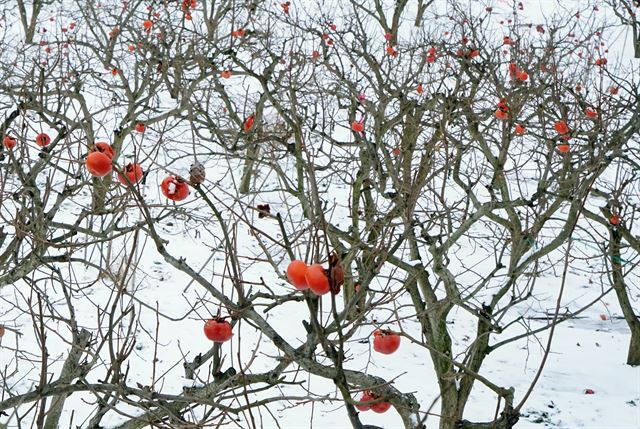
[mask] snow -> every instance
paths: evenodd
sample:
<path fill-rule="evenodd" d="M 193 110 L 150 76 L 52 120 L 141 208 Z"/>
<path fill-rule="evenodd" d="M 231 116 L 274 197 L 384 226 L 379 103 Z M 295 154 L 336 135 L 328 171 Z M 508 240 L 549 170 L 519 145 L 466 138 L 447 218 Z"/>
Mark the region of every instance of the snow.
<path fill-rule="evenodd" d="M 182 364 L 211 349 L 202 332 L 203 320 L 225 311 L 187 276 L 164 262 L 149 238 L 144 236 L 135 252 L 140 259 L 135 276 L 127 279 L 126 290 L 118 294 L 118 274 L 122 272 L 133 246 L 131 237 L 120 238 L 102 257 L 113 270 L 114 279 L 84 264 L 64 269 L 83 286 L 72 293 L 79 325 L 92 331 L 95 341 L 105 341 L 111 333 L 119 342 L 135 341 L 126 381 L 131 385 L 153 386 L 162 393 L 180 395 L 187 388 L 202 387 L 213 381 L 211 361 L 198 369 L 194 380 L 185 378 Z M 625 365 L 629 332 L 614 295 L 594 272 L 604 264 L 592 258 L 600 243 L 576 242 L 574 247 L 588 258 L 572 261 L 561 310 L 576 311 L 602 294 L 598 303 L 556 328 L 549 357 L 538 383 L 524 407 L 517 429 L 544 427 L 637 429 L 640 425 L 640 369 Z M 420 325 L 409 312 L 401 281 L 393 276 L 390 264 L 382 266 L 380 279 L 373 282 L 368 300 L 388 299 L 387 304 L 376 309 L 347 344 L 345 367 L 383 377 L 403 392 L 413 392 L 424 411 L 436 401 L 426 421 L 429 428 L 437 427 L 439 390 L 428 350 L 409 338 L 421 339 Z M 208 180 L 204 188 L 223 208 L 225 219 L 235 219 L 234 238 L 239 247 L 241 272 L 246 293 L 269 292 L 281 298 L 296 291 L 283 277 L 289 257 L 265 236 L 283 238 L 279 224 L 272 218 L 259 219 L 249 208 L 268 200 L 272 213 L 281 213 L 288 233 L 296 235 L 301 208 L 281 190 L 282 183 L 276 172 L 265 169 L 260 178 L 267 190 L 258 196 L 232 198 L 243 167 L 241 161 L 217 158 L 203 151 Z M 282 400 L 268 405 L 270 413 L 262 413 L 261 427 L 348 427 L 342 399 L 332 381 L 308 375 L 293 364 L 283 375 L 294 384 L 281 386 Z M 177 217 L 161 221 L 158 226 L 171 254 L 182 258 L 216 287 L 231 297 L 235 292 L 228 275 L 220 224 L 203 221 L 212 217 L 207 205 L 198 200 L 189 207 L 195 219 Z M 0 319 L 11 331 L 0 341 L 0 367 L 8 375 L 13 395 L 33 390 L 39 379 L 39 340 L 30 314 L 16 309 L 34 309 L 34 299 L 25 292 L 26 282 L 0 288 Z M 543 358 L 549 330 L 512 342 L 488 356 L 480 373 L 502 387 L 514 387 L 516 404 L 522 399 Z M 223 371 L 229 367 L 254 373 L 271 370 L 283 354 L 249 323 L 241 322 L 234 327 L 235 337 L 222 345 Z M 562 273 L 548 270 L 537 277 L 533 303 L 516 307 L 506 318 L 510 323 L 503 333 L 491 335 L 491 345 L 545 325 L 549 320 L 532 319 L 553 314 Z M 305 302 L 290 301 L 263 314 L 282 337 L 295 348 L 305 341 L 307 335 L 302 322 L 309 318 Z M 472 289 L 488 266 L 485 262 L 494 249 L 475 249 L 458 242 L 452 266 L 475 268 L 458 278 Z M 334 178 L 324 177 L 319 185 L 332 189 L 322 196 L 329 202 L 331 221 L 346 230 L 351 221 L 349 188 L 331 185 Z M 69 328 L 61 319 L 49 321 L 47 342 L 52 361 L 47 373 L 57 374 L 68 352 Z M 448 326 L 457 356 L 462 356 L 476 330 L 475 317 L 460 308 L 451 315 Z M 493 418 L 498 400 L 492 391 L 477 382 L 464 417 L 468 420 L 487 421 Z M 377 324 L 385 323 L 406 333 L 399 351 L 390 357 L 374 353 L 369 340 Z M 63 415 L 63 426 L 85 427 L 96 406 L 92 393 L 69 396 Z M 173 171 L 184 171 L 190 161 L 179 159 L 193 136 L 175 132 L 174 146 L 162 149 L 157 162 Z M 151 126 L 144 137 L 130 136 L 122 151 L 143 161 L 154 158 Z M 41 294 L 62 317 L 69 315 L 60 285 L 42 284 Z M 363 423 L 395 429 L 403 425 L 394 409 L 384 414 L 360 413 Z M 155 170 L 140 191 L 149 202 L 163 201 L 157 186 L 165 171 Z M 70 220 L 87 204 L 87 194 L 65 207 L 64 216 Z M 326 325 L 332 320 L 330 297 L 321 298 L 320 322 Z M 101 424 L 114 427 L 127 419 L 111 410 Z M 294 244 L 294 253 L 308 260 L 306 237 Z M 351 137 L 347 129 L 336 129 L 333 138 L 349 143 Z M 554 237 L 548 230 L 523 259 Z M 405 253 L 402 260 L 417 268 L 430 259 L 411 259 Z M 256 89 L 255 84 L 238 82 L 237 94 Z M 226 400 L 225 406 L 241 406 L 245 399 L 238 396 Z M 160 109 L 173 109 L 176 102 L 160 97 Z M 17 415 L 11 414 L 0 421 L 17 428 Z M 115 327 L 109 327 L 109 311 L 122 318 Z M 276 254 L 273 265 L 264 259 L 264 247 Z M 247 401 L 256 401 L 274 392 L 250 394 Z M 102 113 L 103 123 L 114 124 L 113 112 Z M 453 201 L 462 195 L 454 188 L 444 197 Z M 89 376 L 92 382 L 105 375 L 104 367 Z M 503 16 L 512 8 L 509 2 L 500 0 Z M 496 289 L 506 281 L 500 276 L 489 286 Z M 14 211 L 13 203 L 3 201 L 3 212 Z M 536 190 L 524 188 L 518 191 L 529 198 Z M 97 111 L 102 100 L 95 99 L 89 109 Z M 138 212 L 131 210 L 128 221 L 140 219 Z M 133 407 L 122 405 L 121 411 L 139 413 Z M 472 299 L 490 299 L 491 290 Z M 314 394 L 314 401 L 302 400 L 308 391 Z M 176 193 L 176 184 L 169 183 L 169 194 Z M 247 222 L 240 221 L 232 211 L 243 214 Z M 488 201 L 490 196 L 478 189 L 478 195 Z M 257 233 L 246 224 L 256 225 L 264 234 Z M 96 135 L 110 134 L 104 125 Z M 561 260 L 562 250 L 549 257 Z M 63 182 L 54 184 L 55 190 L 63 190 Z M 594 389 L 594 395 L 585 395 L 585 389 Z M 345 177 L 353 173 L 344 166 Z M 99 360 L 108 359 L 106 350 Z M 240 426 L 248 425 L 246 415 Z M 332 151 L 350 150 L 332 147 Z M 231 81 L 242 79 L 234 74 Z"/>

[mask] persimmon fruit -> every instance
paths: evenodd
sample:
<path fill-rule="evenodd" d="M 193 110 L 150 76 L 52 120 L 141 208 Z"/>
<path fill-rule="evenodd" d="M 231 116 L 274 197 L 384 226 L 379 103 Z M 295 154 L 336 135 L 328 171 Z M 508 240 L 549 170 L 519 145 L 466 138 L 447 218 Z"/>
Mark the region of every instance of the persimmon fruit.
<path fill-rule="evenodd" d="M 206 337 L 210 340 L 214 342 L 221 343 L 228 341 L 233 335 L 232 328 L 231 324 L 227 321 L 221 318 L 215 318 L 206 321 L 203 329 Z"/>
<path fill-rule="evenodd" d="M 373 346 L 374 350 L 382 354 L 386 354 L 387 355 L 392 354 L 397 351 L 400 345 L 400 335 L 392 331 L 384 330 L 376 330 L 373 334 L 374 338 L 373 342 Z"/>
<path fill-rule="evenodd" d="M 88 171 L 92 176 L 97 177 L 103 177 L 109 174 L 112 170 L 111 158 L 103 152 L 99 152 L 90 152 L 87 157 L 86 162 L 86 167 Z"/>
<path fill-rule="evenodd" d="M 319 264 L 315 264 L 308 266 L 305 276 L 305 280 L 308 287 L 317 295 L 323 295 L 329 292 L 330 288 L 329 279 L 324 268 Z"/>
<path fill-rule="evenodd" d="M 308 288 L 305 276 L 306 276 L 308 268 L 307 264 L 300 260 L 294 260 L 289 263 L 286 271 L 287 277 L 297 290 L 303 290 Z"/>
<path fill-rule="evenodd" d="M 42 132 L 37 135 L 35 139 L 35 142 L 38 146 L 43 147 L 47 146 L 51 143 L 51 139 L 49 135 L 46 133 Z"/>
<path fill-rule="evenodd" d="M 187 198 L 189 194 L 189 187 L 187 183 L 179 179 L 175 176 L 170 175 L 166 177 L 161 183 L 161 190 L 164 196 L 169 199 L 175 201 L 181 201 Z"/>

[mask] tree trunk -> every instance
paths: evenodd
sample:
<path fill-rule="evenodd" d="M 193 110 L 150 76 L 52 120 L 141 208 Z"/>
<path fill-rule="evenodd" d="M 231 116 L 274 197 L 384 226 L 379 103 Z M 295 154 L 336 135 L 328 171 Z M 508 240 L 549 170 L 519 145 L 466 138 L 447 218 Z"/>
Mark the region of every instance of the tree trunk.
<path fill-rule="evenodd" d="M 614 227 L 610 227 L 610 253 L 612 264 L 612 272 L 613 286 L 624 317 L 631 331 L 631 338 L 628 351 L 627 364 L 633 366 L 640 365 L 640 321 L 634 311 L 633 307 L 629 298 L 622 267 L 621 251 L 621 233 Z"/>
<path fill-rule="evenodd" d="M 640 365 L 640 329 L 632 328 L 630 342 L 628 352 L 627 360 L 627 364 L 632 366 L 636 366 Z"/>

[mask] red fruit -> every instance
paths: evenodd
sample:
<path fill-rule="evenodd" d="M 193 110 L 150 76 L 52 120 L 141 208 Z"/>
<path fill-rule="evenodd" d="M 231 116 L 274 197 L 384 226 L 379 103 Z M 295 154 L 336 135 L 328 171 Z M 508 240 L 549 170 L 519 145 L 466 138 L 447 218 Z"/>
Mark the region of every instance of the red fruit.
<path fill-rule="evenodd" d="M 395 148 L 392 150 L 392 154 L 396 156 L 399 156 L 401 153 L 401 149 L 399 148 Z"/>
<path fill-rule="evenodd" d="M 595 391 L 589 388 L 584 390 L 584 394 L 595 394 Z"/>
<path fill-rule="evenodd" d="M 97 177 L 103 177 L 110 173 L 112 170 L 111 158 L 104 153 L 100 152 L 92 152 L 88 154 L 86 161 L 86 167 L 88 171 L 92 176 Z"/>
<path fill-rule="evenodd" d="M 510 77 L 514 78 L 519 74 L 519 70 L 516 63 L 510 63 L 509 66 L 509 71 Z"/>
<path fill-rule="evenodd" d="M 351 125 L 351 129 L 355 132 L 362 133 L 364 129 L 364 123 L 361 121 L 353 121 Z"/>
<path fill-rule="evenodd" d="M 621 219 L 618 215 L 612 214 L 609 220 L 611 225 L 617 225 L 620 223 Z"/>
<path fill-rule="evenodd" d="M 600 314 L 600 319 L 604 321 L 608 320 L 607 319 L 606 315 L 604 314 Z"/>
<path fill-rule="evenodd" d="M 518 78 L 519 80 L 524 82 L 524 81 L 528 80 L 529 76 L 527 72 L 523 71 L 522 71 L 518 74 Z"/>
<path fill-rule="evenodd" d="M 227 70 L 225 70 L 221 72 L 222 79 L 223 78 L 227 79 L 231 77 L 231 71 Z"/>
<path fill-rule="evenodd" d="M 614 95 L 618 94 L 618 88 L 616 87 L 610 87 L 609 90 L 610 94 Z"/>
<path fill-rule="evenodd" d="M 559 134 L 567 134 L 569 131 L 569 129 L 566 122 L 562 120 L 560 120 L 556 122 L 555 121 L 554 128 Z"/>
<path fill-rule="evenodd" d="M 308 268 L 307 264 L 302 261 L 298 260 L 294 260 L 290 262 L 287 268 L 287 277 L 292 284 L 299 290 L 303 290 L 308 288 L 307 283 L 305 278 Z"/>
<path fill-rule="evenodd" d="M 526 131 L 526 128 L 521 124 L 516 124 L 515 127 L 515 133 L 519 135 L 523 135 Z"/>
<path fill-rule="evenodd" d="M 435 55 L 429 54 L 426 56 L 426 60 L 428 63 L 432 63 L 435 62 L 436 58 Z"/>
<path fill-rule="evenodd" d="M 323 295 L 329 292 L 330 288 L 329 279 L 324 268 L 319 264 L 315 264 L 308 266 L 307 271 L 305 275 L 305 280 L 308 287 L 317 295 Z"/>
<path fill-rule="evenodd" d="M 204 328 L 204 332 L 207 338 L 212 341 L 219 343 L 227 342 L 233 335 L 232 331 L 232 327 L 230 323 L 221 318 L 215 318 L 209 320 L 205 322 Z"/>
<path fill-rule="evenodd" d="M 16 139 L 10 136 L 6 136 L 3 138 L 3 142 L 2 142 L 4 147 L 9 150 L 13 149 L 16 145 L 17 143 Z"/>
<path fill-rule="evenodd" d="M 374 400 L 375 398 L 370 392 L 366 391 L 365 391 L 359 399 L 358 401 L 361 402 L 366 402 Z M 358 410 L 363 412 L 368 410 L 372 408 L 370 404 L 363 404 L 361 405 L 355 405 Z"/>
<path fill-rule="evenodd" d="M 570 146 L 567 144 L 561 144 L 557 146 L 559 152 L 564 153 L 568 153 L 570 150 Z"/>
<path fill-rule="evenodd" d="M 244 125 L 244 130 L 245 132 L 249 132 L 253 126 L 255 118 L 253 114 L 252 114 L 245 120 Z"/>
<path fill-rule="evenodd" d="M 0 325 L 0 340 L 3 337 L 6 331 L 5 327 L 2 325 Z"/>
<path fill-rule="evenodd" d="M 147 30 L 150 30 L 152 28 L 153 24 L 153 22 L 149 20 L 145 20 L 143 23 L 143 27 Z"/>
<path fill-rule="evenodd" d="M 385 33 L 385 40 L 390 41 L 391 41 L 393 37 L 392 33 Z"/>
<path fill-rule="evenodd" d="M 232 37 L 244 37 L 246 33 L 244 29 L 245 28 L 239 28 L 238 30 L 232 31 Z"/>
<path fill-rule="evenodd" d="M 395 56 L 398 54 L 392 46 L 388 46 L 386 49 L 387 54 L 391 56 Z"/>
<path fill-rule="evenodd" d="M 505 120 L 508 118 L 508 114 L 506 110 L 504 108 L 500 107 L 495 111 L 495 116 L 496 118 L 501 120 Z"/>
<path fill-rule="evenodd" d="M 100 152 L 106 155 L 111 159 L 113 158 L 114 154 L 113 149 L 110 144 L 109 144 L 105 142 L 96 142 L 94 151 Z"/>
<path fill-rule="evenodd" d="M 374 338 L 373 342 L 373 346 L 374 350 L 380 353 L 389 355 L 395 352 L 399 348 L 400 342 L 400 335 L 392 331 L 384 330 L 376 330 L 373 334 Z"/>
<path fill-rule="evenodd" d="M 595 111 L 589 108 L 586 108 L 585 111 L 586 116 L 587 116 L 592 119 L 596 119 L 598 117 L 598 113 Z"/>
<path fill-rule="evenodd" d="M 134 184 L 141 180 L 143 176 L 143 170 L 138 164 L 134 163 L 128 163 L 124 170 L 126 176 L 132 184 Z M 127 181 L 126 181 L 125 177 L 118 173 L 118 180 L 124 185 L 128 185 Z"/>
<path fill-rule="evenodd" d="M 511 45 L 512 43 L 512 41 L 509 36 L 504 36 L 503 39 L 503 44 L 506 45 Z"/>
<path fill-rule="evenodd" d="M 382 401 L 372 404 L 370 408 L 371 410 L 377 413 L 383 413 L 389 410 L 391 406 L 390 402 Z"/>
<path fill-rule="evenodd" d="M 140 133 L 144 133 L 146 128 L 144 123 L 140 122 L 138 122 L 135 126 L 135 130 Z"/>
<path fill-rule="evenodd" d="M 423 93 L 423 86 L 420 82 L 420 85 L 419 83 L 416 89 L 417 93 L 419 94 Z"/>
<path fill-rule="evenodd" d="M 187 198 L 189 194 L 189 188 L 187 183 L 180 179 L 174 176 L 168 176 L 162 181 L 161 186 L 161 190 L 164 196 L 171 200 L 176 201 L 181 201 Z"/>
<path fill-rule="evenodd" d="M 35 141 L 38 146 L 43 147 L 44 147 L 50 144 L 51 140 L 50 136 L 46 133 L 41 133 L 36 136 Z"/>
<path fill-rule="evenodd" d="M 609 61 L 605 58 L 599 58 L 595 60 L 595 65 L 599 66 L 603 66 L 607 64 L 608 62 Z"/>
<path fill-rule="evenodd" d="M 114 67 L 115 68 L 112 68 L 111 73 L 114 77 L 115 76 L 118 74 L 118 69 Z"/>

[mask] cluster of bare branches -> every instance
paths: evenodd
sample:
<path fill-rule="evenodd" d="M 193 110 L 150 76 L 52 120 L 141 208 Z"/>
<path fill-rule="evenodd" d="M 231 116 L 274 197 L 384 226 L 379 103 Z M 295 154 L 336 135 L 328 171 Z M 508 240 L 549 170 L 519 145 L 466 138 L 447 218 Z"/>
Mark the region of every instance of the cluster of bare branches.
<path fill-rule="evenodd" d="M 191 0 L 106 2 L 21 0 L 1 2 L 3 43 L 1 75 L 0 257 L 0 425 L 22 427 L 159 427 L 278 426 L 278 414 L 330 404 L 355 428 L 363 428 L 362 411 L 376 405 L 383 412 L 390 403 L 405 428 L 421 428 L 437 418 L 440 428 L 512 428 L 543 371 L 557 325 L 580 314 L 609 293 L 615 293 L 632 333 L 628 364 L 640 365 L 640 322 L 633 303 L 640 251 L 638 229 L 640 99 L 637 66 L 608 46 L 630 34 L 638 57 L 637 3 L 611 4 L 618 19 L 608 23 L 594 1 L 575 10 L 563 8 L 542 21 L 528 19 L 521 1 L 512 8 L 464 2 L 349 0 L 313 4 Z M 362 360 L 357 353 L 375 330 L 399 336 L 433 366 L 439 394 L 429 402 L 370 370 L 371 355 Z M 543 360 L 529 387 L 519 391 L 490 379 L 482 370 L 485 360 L 514 342 L 540 336 Z M 288 285 L 284 269 L 294 259 L 326 267 L 332 292 L 322 296 Z M 563 292 L 571 287 L 568 268 L 585 269 L 601 286 L 584 306 L 564 312 Z M 494 412 L 489 422 L 471 422 L 464 410 L 479 383 L 494 394 Z M 102 150 L 101 141 L 111 145 L 113 173 L 98 177 L 86 171 L 88 153 Z M 472 325 L 463 345 L 452 338 L 450 323 L 454 316 Z M 549 277 L 561 285 L 552 300 L 544 301 Z M 550 304 L 543 323 L 531 323 L 537 306 Z M 207 331 L 210 342 L 199 329 L 208 319 L 217 332 Z M 190 191 L 186 199 L 175 197 L 178 185 Z"/>

